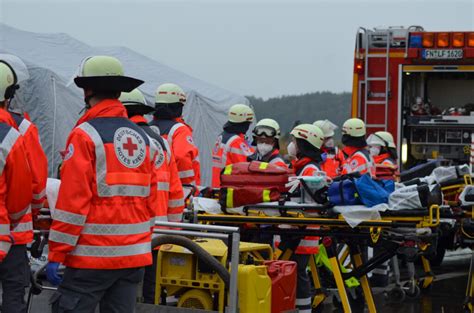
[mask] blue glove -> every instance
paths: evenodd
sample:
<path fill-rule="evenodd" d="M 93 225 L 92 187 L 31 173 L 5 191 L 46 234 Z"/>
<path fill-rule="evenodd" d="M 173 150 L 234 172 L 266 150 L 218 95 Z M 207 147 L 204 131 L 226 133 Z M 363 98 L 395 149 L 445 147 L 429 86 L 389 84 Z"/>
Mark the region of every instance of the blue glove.
<path fill-rule="evenodd" d="M 322 153 L 321 156 L 323 162 L 325 162 L 327 158 L 327 153 Z"/>
<path fill-rule="evenodd" d="M 55 286 L 59 285 L 62 281 L 62 277 L 58 275 L 58 271 L 60 263 L 54 262 L 49 262 L 46 267 L 46 275 L 47 279 L 51 284 Z"/>

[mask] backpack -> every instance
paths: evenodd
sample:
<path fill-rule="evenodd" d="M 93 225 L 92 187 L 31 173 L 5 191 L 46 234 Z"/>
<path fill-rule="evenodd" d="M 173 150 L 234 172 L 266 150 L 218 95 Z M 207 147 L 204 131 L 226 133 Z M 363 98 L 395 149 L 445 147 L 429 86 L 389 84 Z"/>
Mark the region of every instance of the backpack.
<path fill-rule="evenodd" d="M 290 169 L 284 168 L 264 162 L 254 161 L 233 164 L 226 166 L 221 174 L 221 187 L 219 195 L 219 202 L 223 208 L 232 208 L 246 205 L 277 201 L 283 197 L 283 194 L 288 192 L 288 188 L 285 186 L 288 182 L 293 173 Z"/>

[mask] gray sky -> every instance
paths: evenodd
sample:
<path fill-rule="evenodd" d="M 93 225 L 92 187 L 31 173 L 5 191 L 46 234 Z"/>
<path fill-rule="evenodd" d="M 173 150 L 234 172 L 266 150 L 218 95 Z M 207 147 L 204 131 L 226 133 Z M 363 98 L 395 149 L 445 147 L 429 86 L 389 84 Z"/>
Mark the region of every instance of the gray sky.
<path fill-rule="evenodd" d="M 63 32 L 93 46 L 126 46 L 170 66 L 196 77 L 244 95 L 253 95 L 267 97 L 316 91 L 351 91 L 355 33 L 358 26 L 370 27 L 393 25 L 422 25 L 428 30 L 474 30 L 474 0 L 423 1 L 419 0 L 332 1 L 264 0 L 245 1 L 227 0 L 214 1 L 198 0 L 130 0 L 126 1 L 98 0 L 94 1 L 0 0 L 0 22 L 25 30 L 37 32 Z"/>

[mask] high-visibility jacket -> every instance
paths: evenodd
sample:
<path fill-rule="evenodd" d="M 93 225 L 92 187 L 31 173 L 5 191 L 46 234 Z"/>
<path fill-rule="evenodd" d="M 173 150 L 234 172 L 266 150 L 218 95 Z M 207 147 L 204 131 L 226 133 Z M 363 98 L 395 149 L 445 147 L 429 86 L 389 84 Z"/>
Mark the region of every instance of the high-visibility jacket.
<path fill-rule="evenodd" d="M 156 153 L 145 132 L 127 118 L 125 107 L 117 99 L 108 99 L 100 102 L 91 108 L 78 122 L 68 138 L 66 152 L 61 170 L 61 184 L 49 237 L 49 261 L 64 263 L 68 267 L 90 269 L 116 269 L 142 267 L 152 264 L 151 247 L 151 232 L 157 210 L 157 181 L 153 157 Z"/>
<path fill-rule="evenodd" d="M 150 122 L 150 126 L 158 127 L 161 136 L 166 139 L 173 153 L 177 166 L 180 179 L 183 184 L 198 186 L 200 185 L 200 170 L 199 151 L 193 140 L 192 128 L 181 119 L 172 120 L 164 119 L 155 119 Z"/>
<path fill-rule="evenodd" d="M 24 140 L 20 133 L 11 125 L 15 123 L 4 109 L 0 111 L 0 184 L 0 262 L 4 259 L 8 252 L 12 244 L 25 244 L 30 242 L 32 238 L 32 234 L 27 236 L 20 236 L 16 242 L 13 233 L 24 227 L 31 229 L 31 214 L 32 186 L 32 177 L 25 151 Z"/>
<path fill-rule="evenodd" d="M 217 139 L 212 154 L 212 188 L 220 188 L 220 177 L 222 169 L 228 165 L 247 161 L 247 157 L 251 156 L 254 152 L 253 147 L 252 149 L 246 141 L 244 134 L 235 134 L 224 131 Z"/>
<path fill-rule="evenodd" d="M 292 163 L 294 169 L 297 176 L 314 176 L 316 172 L 321 171 L 320 164 L 309 158 L 305 157 Z M 319 250 L 319 236 L 306 236 L 300 240 L 299 244 L 294 253 L 299 254 L 317 254 Z M 275 241 L 275 246 L 278 247 L 280 242 L 280 236 L 276 236 Z M 283 232 L 285 228 L 294 228 L 288 225 L 283 225 L 279 227 L 281 228 Z M 309 230 L 312 229 L 317 229 L 320 227 L 314 226 L 309 226 L 305 229 Z"/>
<path fill-rule="evenodd" d="M 155 220 L 160 221 L 181 222 L 184 208 L 184 199 L 183 188 L 179 177 L 175 159 L 167 142 L 156 132 L 148 125 L 146 119 L 142 116 L 138 116 L 131 117 L 131 121 L 135 123 L 143 129 L 147 134 L 156 148 L 155 164 L 155 168 L 157 179 L 157 193 L 158 209 L 156 215 Z"/>
<path fill-rule="evenodd" d="M 376 177 L 381 179 L 396 180 L 398 175 L 398 166 L 396 161 L 391 157 L 389 153 L 384 153 L 373 157 L 374 161 L 376 165 Z"/>
<path fill-rule="evenodd" d="M 368 150 L 364 148 L 359 148 L 346 146 L 343 150 L 344 154 L 347 156 L 344 163 L 342 174 L 348 174 L 358 172 L 361 174 L 370 173 L 372 177 L 375 177 L 375 165 L 373 159 Z"/>
<path fill-rule="evenodd" d="M 33 198 L 31 206 L 32 209 L 33 221 L 35 221 L 40 209 L 42 208 L 46 198 L 46 184 L 48 176 L 48 161 L 44 151 L 41 145 L 37 127 L 25 116 L 13 112 L 9 112 L 14 120 L 17 128 L 20 133 L 24 138 L 27 156 L 33 179 Z"/>
<path fill-rule="evenodd" d="M 280 154 L 278 149 L 274 149 L 273 151 L 266 156 L 262 158 L 258 152 L 256 152 L 247 158 L 248 161 L 256 161 L 267 162 L 267 163 L 282 167 L 286 167 L 287 168 L 288 166 L 284 161 Z"/>
<path fill-rule="evenodd" d="M 335 149 L 324 149 L 323 147 L 323 151 L 326 155 L 326 156 L 325 160 L 321 163 L 321 168 L 329 177 L 333 178 L 340 175 L 342 170 L 342 167 L 344 163 L 344 155 L 342 151 L 337 147 L 333 148 Z"/>

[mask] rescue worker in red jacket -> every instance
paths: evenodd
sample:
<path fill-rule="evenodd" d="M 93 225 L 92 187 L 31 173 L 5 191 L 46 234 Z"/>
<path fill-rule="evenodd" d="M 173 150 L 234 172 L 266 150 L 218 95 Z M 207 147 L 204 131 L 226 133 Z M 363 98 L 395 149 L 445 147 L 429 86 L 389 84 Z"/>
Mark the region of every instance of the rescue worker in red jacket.
<path fill-rule="evenodd" d="M 250 107 L 244 104 L 236 104 L 229 109 L 227 122 L 224 126 L 223 131 L 217 138 L 212 154 L 212 188 L 220 188 L 220 177 L 222 169 L 231 164 L 242 162 L 246 162 L 248 157 L 254 153 L 254 151 L 246 141 L 245 135 L 254 119 L 254 112 Z"/>
<path fill-rule="evenodd" d="M 199 151 L 193 140 L 192 128 L 183 120 L 182 116 L 183 108 L 186 102 L 186 95 L 180 87 L 174 84 L 168 83 L 159 86 L 156 92 L 155 101 L 155 109 L 154 118 L 150 125 L 158 128 L 162 137 L 167 140 L 175 158 L 182 184 L 196 186 L 200 186 L 200 170 Z"/>
<path fill-rule="evenodd" d="M 334 140 L 335 131 L 338 127 L 330 121 L 326 119 L 327 120 L 319 120 L 314 122 L 313 125 L 317 126 L 323 131 L 324 135 L 324 141 L 323 145 L 321 149 L 323 152 L 323 161 L 321 164 L 322 169 L 329 177 L 333 178 L 341 174 L 344 161 L 344 155 L 341 149 L 336 146 Z"/>
<path fill-rule="evenodd" d="M 16 128 L 15 122 L 6 110 L 9 101 L 13 98 L 15 90 L 19 88 L 18 84 L 19 80 L 12 65 L 0 59 L 0 182 L 0 266 L 0 281 L 2 285 L 2 313 L 26 312 L 26 304 L 24 299 L 25 289 L 29 284 L 29 276 L 30 272 L 26 245 L 32 241 L 31 203 L 32 199 L 32 177 L 23 138 Z"/>
<path fill-rule="evenodd" d="M 40 142 L 38 130 L 35 124 L 31 122 L 28 116 L 15 112 L 11 107 L 9 102 L 7 108 L 15 122 L 14 126 L 20 132 L 24 139 L 27 152 L 27 156 L 33 178 L 33 198 L 31 206 L 32 209 L 33 219 L 39 214 L 39 210 L 43 207 L 46 195 L 45 193 L 47 177 L 48 177 L 48 161 Z M 0 59 L 12 65 L 13 68 L 26 68 L 26 66 L 17 56 L 6 54 L 0 54 Z M 22 108 L 14 108 L 18 110 Z M 26 75 L 28 73 L 24 70 Z"/>
<path fill-rule="evenodd" d="M 369 147 L 369 151 L 374 160 L 376 167 L 376 178 L 395 180 L 398 167 L 397 162 L 398 157 L 395 142 L 394 144 L 393 136 L 388 132 L 380 131 L 370 135 L 367 140 L 367 143 Z"/>
<path fill-rule="evenodd" d="M 253 145 L 256 146 L 256 152 L 247 158 L 249 162 L 250 161 L 258 161 L 265 162 L 279 166 L 284 167 L 288 167 L 281 156 L 279 150 L 280 126 L 275 120 L 271 119 L 261 119 L 256 125 L 253 131 Z"/>
<path fill-rule="evenodd" d="M 183 188 L 180 181 L 175 160 L 168 144 L 163 138 L 148 125 L 144 115 L 153 112 L 154 108 L 149 106 L 144 96 L 139 89 L 135 89 L 131 92 L 122 92 L 119 99 L 125 106 L 130 120 L 142 128 L 147 134 L 150 140 L 155 146 L 156 150 L 155 163 L 155 168 L 157 179 L 157 199 L 158 203 L 155 221 L 181 222 L 184 208 L 184 201 Z M 153 265 L 146 266 L 142 292 L 145 303 L 153 304 L 155 297 L 157 249 L 152 252 L 153 256 Z"/>
<path fill-rule="evenodd" d="M 296 306 L 301 313 L 311 313 L 311 288 L 310 279 L 307 270 L 310 255 L 317 254 L 319 250 L 318 247 L 318 237 L 314 236 L 308 236 L 300 238 L 282 233 L 281 237 L 281 241 L 277 248 L 281 251 L 291 250 L 294 252 L 289 260 L 297 261 L 297 277 Z M 302 124 L 295 127 L 291 132 L 296 150 L 296 160 L 291 164 L 297 176 L 314 176 L 321 171 L 322 153 L 321 149 L 324 139 L 324 135 L 321 129 L 315 125 L 307 124 Z"/>
<path fill-rule="evenodd" d="M 366 131 L 365 123 L 361 120 L 357 118 L 351 118 L 344 123 L 342 129 L 342 142 L 344 145 L 343 151 L 345 158 L 342 174 L 348 174 L 357 172 L 361 174 L 370 173 L 374 178 L 375 174 L 375 164 L 368 150 L 366 149 L 367 145 L 365 137 Z"/>
<path fill-rule="evenodd" d="M 143 279 L 144 267 L 152 264 L 151 245 L 151 231 L 157 210 L 157 181 L 153 157 L 156 153 L 145 132 L 127 118 L 127 111 L 118 99 L 122 91 L 129 92 L 144 82 L 124 75 L 121 61 L 109 56 L 92 56 L 82 62 L 79 74 L 74 80 L 76 85 L 83 89 L 87 111 L 79 120 L 67 139 L 67 150 L 60 173 L 61 183 L 49 237 L 49 263 L 46 270 L 49 281 L 56 281 L 58 263 L 63 263 L 66 267 L 63 279 L 57 291 L 51 298 L 53 312 L 93 312 L 99 303 L 101 312 L 134 312 L 138 283 Z"/>

